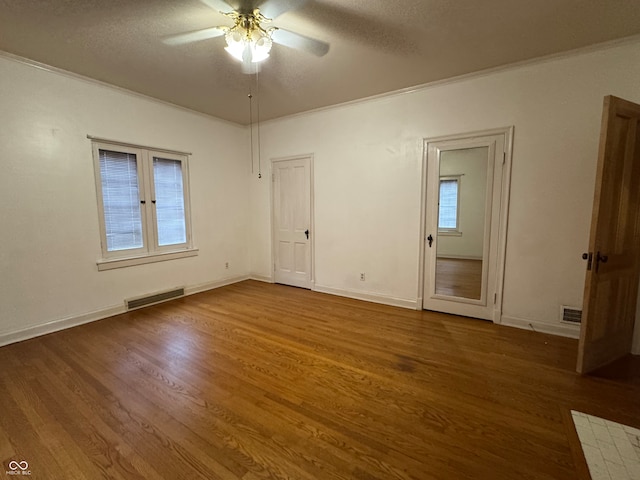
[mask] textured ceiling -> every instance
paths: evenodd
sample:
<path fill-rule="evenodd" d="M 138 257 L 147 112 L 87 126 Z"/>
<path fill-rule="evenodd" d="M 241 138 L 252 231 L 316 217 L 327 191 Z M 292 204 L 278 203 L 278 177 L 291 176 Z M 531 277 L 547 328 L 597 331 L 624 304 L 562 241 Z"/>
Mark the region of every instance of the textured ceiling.
<path fill-rule="evenodd" d="M 276 44 L 260 72 L 260 113 L 263 120 L 335 104 L 628 36 L 640 34 L 640 1 L 636 0 L 310 0 L 305 5 L 278 17 L 272 24 L 330 43 L 329 54 L 319 57 Z M 219 25 L 231 25 L 232 21 L 198 0 L 0 0 L 0 50 L 105 82 L 201 112 L 242 124 L 249 123 L 247 92 L 255 77 L 241 73 L 240 65 L 223 50 L 224 38 L 220 37 L 180 46 L 170 46 L 162 42 L 169 36 Z"/>

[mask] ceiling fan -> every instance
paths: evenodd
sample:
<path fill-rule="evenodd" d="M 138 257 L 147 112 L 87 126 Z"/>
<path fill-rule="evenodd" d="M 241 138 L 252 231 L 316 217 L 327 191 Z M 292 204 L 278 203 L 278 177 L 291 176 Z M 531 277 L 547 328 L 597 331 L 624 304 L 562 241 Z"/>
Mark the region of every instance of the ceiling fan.
<path fill-rule="evenodd" d="M 268 58 L 273 43 L 304 51 L 320 57 L 325 55 L 329 49 L 328 43 L 268 24 L 282 14 L 300 7 L 310 0 L 199 0 L 203 3 L 233 20 L 233 26 L 218 26 L 171 36 L 163 41 L 169 45 L 181 45 L 213 38 L 224 35 L 227 45 L 225 49 L 231 56 L 242 62 L 242 69 L 244 73 L 257 73 L 260 62 Z"/>

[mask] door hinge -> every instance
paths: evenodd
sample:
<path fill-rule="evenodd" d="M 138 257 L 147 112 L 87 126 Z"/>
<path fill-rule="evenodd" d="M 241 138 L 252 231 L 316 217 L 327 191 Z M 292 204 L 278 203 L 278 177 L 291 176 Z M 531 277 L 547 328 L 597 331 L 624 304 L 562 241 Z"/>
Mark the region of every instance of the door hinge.
<path fill-rule="evenodd" d="M 274 262 L 273 267 L 274 273 L 276 270 L 276 265 Z"/>
<path fill-rule="evenodd" d="M 503 152 L 503 159 L 502 164 L 504 165 L 506 162 L 506 152 Z"/>
<path fill-rule="evenodd" d="M 275 182 L 275 174 L 272 173 L 272 182 Z"/>
<path fill-rule="evenodd" d="M 497 293 L 494 293 L 494 306 L 497 302 Z"/>

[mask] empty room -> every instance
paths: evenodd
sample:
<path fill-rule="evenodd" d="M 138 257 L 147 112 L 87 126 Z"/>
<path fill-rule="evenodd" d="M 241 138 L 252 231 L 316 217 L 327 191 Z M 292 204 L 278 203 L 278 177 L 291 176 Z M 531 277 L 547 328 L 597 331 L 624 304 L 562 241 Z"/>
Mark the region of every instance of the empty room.
<path fill-rule="evenodd" d="M 75 479 L 191 479 L 640 480 L 640 3 L 632 1 L 559 0 L 521 1 L 369 0 L 3 0 L 0 11 L 0 478 Z"/>

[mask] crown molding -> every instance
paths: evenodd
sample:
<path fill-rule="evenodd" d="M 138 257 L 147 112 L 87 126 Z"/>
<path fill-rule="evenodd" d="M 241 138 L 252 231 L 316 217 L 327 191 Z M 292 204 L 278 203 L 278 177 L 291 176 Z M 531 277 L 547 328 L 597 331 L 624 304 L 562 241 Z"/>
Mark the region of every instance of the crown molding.
<path fill-rule="evenodd" d="M 263 125 L 321 112 L 399 96 L 423 91 L 434 88 L 480 78 L 499 73 L 511 71 L 530 66 L 548 63 L 563 59 L 570 58 L 611 49 L 640 42 L 640 34 L 620 38 L 553 54 L 546 55 L 473 72 L 417 85 L 357 99 L 304 111 L 272 119 L 261 121 Z"/>
<path fill-rule="evenodd" d="M 12 61 L 24 65 L 51 73 L 55 74 L 112 90 L 130 96 L 146 100 L 151 102 L 170 107 L 192 114 L 232 126 L 243 128 L 247 126 L 211 115 L 163 100 L 141 93 L 121 87 L 99 80 L 69 71 L 43 63 L 24 57 L 0 50 L 0 58 Z"/>

